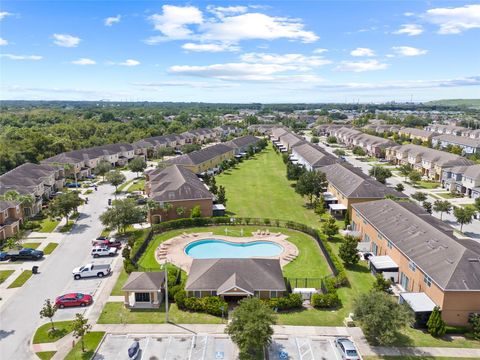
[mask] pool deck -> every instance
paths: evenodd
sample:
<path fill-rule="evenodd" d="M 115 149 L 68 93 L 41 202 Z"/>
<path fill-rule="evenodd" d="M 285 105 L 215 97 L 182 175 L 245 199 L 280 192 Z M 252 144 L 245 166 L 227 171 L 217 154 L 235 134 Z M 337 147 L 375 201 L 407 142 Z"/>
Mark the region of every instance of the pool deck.
<path fill-rule="evenodd" d="M 270 233 L 267 231 L 259 231 L 250 237 L 237 237 L 221 235 L 215 235 L 211 232 L 193 233 L 185 233 L 165 241 L 157 248 L 155 253 L 156 259 L 160 264 L 167 262 L 175 265 L 188 273 L 192 264 L 193 258 L 185 253 L 185 249 L 190 243 L 201 240 L 214 239 L 222 240 L 234 243 L 246 243 L 258 241 L 269 241 L 281 246 L 283 250 L 278 256 L 261 258 L 269 258 L 280 259 L 281 268 L 297 257 L 299 253 L 298 248 L 293 244 L 287 240 L 288 236 L 281 233 Z"/>

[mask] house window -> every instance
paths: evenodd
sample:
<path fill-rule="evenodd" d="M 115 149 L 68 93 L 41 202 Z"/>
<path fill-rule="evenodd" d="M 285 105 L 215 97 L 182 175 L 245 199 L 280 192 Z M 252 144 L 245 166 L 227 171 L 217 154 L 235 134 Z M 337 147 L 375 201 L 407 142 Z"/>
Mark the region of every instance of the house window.
<path fill-rule="evenodd" d="M 145 293 L 141 292 L 143 293 L 135 293 L 135 301 L 138 302 L 150 302 L 150 293 L 146 292 Z"/>
<path fill-rule="evenodd" d="M 366 242 L 370 242 L 370 238 L 368 234 L 364 234 L 364 241 Z"/>
<path fill-rule="evenodd" d="M 389 240 L 388 239 L 387 244 L 388 248 L 391 249 L 393 248 L 393 245 L 391 241 Z"/>
<path fill-rule="evenodd" d="M 424 283 L 429 287 L 431 286 L 432 280 L 429 276 L 425 275 L 424 276 Z"/>
<path fill-rule="evenodd" d="M 412 261 L 411 262 L 410 260 L 408 265 L 410 269 L 414 272 L 415 272 L 416 268 L 416 264 Z"/>
<path fill-rule="evenodd" d="M 194 296 L 198 298 L 202 297 L 201 296 L 201 291 L 194 291 Z"/>
<path fill-rule="evenodd" d="M 211 296 L 217 296 L 217 292 L 215 291 L 211 291 Z"/>
<path fill-rule="evenodd" d="M 354 222 L 352 222 L 352 230 L 355 231 L 356 231 L 357 227 L 356 223 Z"/>
<path fill-rule="evenodd" d="M 276 298 L 277 296 L 277 291 L 270 291 L 270 298 Z"/>

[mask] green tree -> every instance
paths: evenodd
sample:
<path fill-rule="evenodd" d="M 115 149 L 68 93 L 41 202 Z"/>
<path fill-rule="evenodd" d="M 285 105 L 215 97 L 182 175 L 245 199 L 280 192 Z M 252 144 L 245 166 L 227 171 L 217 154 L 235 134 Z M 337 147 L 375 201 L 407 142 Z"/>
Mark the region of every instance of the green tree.
<path fill-rule="evenodd" d="M 400 183 L 395 186 L 395 190 L 399 192 L 403 192 L 404 190 L 404 185 Z"/>
<path fill-rule="evenodd" d="M 211 193 L 216 195 L 218 191 L 218 188 L 216 182 L 215 177 L 212 176 L 210 179 L 209 184 L 209 188 Z"/>
<path fill-rule="evenodd" d="M 436 200 L 433 205 L 433 210 L 440 213 L 440 217 L 441 221 L 443 217 L 443 213 L 445 213 L 449 214 L 452 208 L 452 206 L 450 202 L 446 200 Z"/>
<path fill-rule="evenodd" d="M 474 202 L 473 206 L 477 212 L 480 212 L 480 197 L 476 197 L 478 198 L 475 198 L 475 202 Z"/>
<path fill-rule="evenodd" d="M 290 180 L 298 180 L 301 175 L 305 172 L 305 168 L 303 166 L 289 162 L 288 162 L 286 167 L 287 169 L 287 179 Z"/>
<path fill-rule="evenodd" d="M 158 148 L 153 154 L 153 157 L 162 160 L 165 156 L 169 156 L 174 155 L 174 149 L 170 147 L 160 147 L 162 148 Z"/>
<path fill-rule="evenodd" d="M 391 288 L 393 284 L 391 280 L 389 279 L 385 279 L 383 275 L 381 274 L 376 274 L 376 280 L 373 285 L 373 290 L 384 292 L 388 294 L 392 294 L 393 292 Z"/>
<path fill-rule="evenodd" d="M 202 216 L 201 209 L 199 205 L 192 207 L 190 217 L 193 218 L 197 218 Z"/>
<path fill-rule="evenodd" d="M 339 255 L 345 264 L 350 265 L 354 265 L 358 263 L 359 259 L 358 250 L 357 251 L 358 242 L 357 238 L 356 238 L 347 234 L 344 238 L 342 243 L 339 248 Z"/>
<path fill-rule="evenodd" d="M 315 210 L 314 210 L 316 214 L 322 216 L 324 213 L 325 215 L 326 210 L 325 206 L 326 204 L 323 196 L 321 196 L 316 200 L 315 205 Z"/>
<path fill-rule="evenodd" d="M 63 217 L 66 219 L 66 223 L 68 226 L 69 217 L 71 212 L 76 210 L 82 203 L 83 201 L 80 197 L 78 192 L 74 191 L 70 192 L 64 193 L 58 195 L 51 201 L 49 205 L 48 212 L 50 217 Z"/>
<path fill-rule="evenodd" d="M 258 358 L 258 355 L 263 353 L 263 349 L 271 343 L 273 332 L 273 326 L 276 322 L 275 316 L 272 310 L 262 301 L 256 297 L 252 297 L 241 300 L 238 307 L 233 312 L 231 321 L 227 326 L 225 331 L 231 338 L 234 343 L 238 346 L 240 354 L 240 359 L 244 359 L 253 360 Z"/>
<path fill-rule="evenodd" d="M 420 181 L 421 181 L 422 176 L 421 175 L 418 171 L 411 171 L 409 175 L 408 176 L 409 179 L 412 184 L 415 185 Z"/>
<path fill-rule="evenodd" d="M 393 174 L 392 173 L 388 168 L 381 166 L 372 166 L 369 171 L 369 175 L 372 176 L 378 181 L 383 184 L 387 183 L 386 182 L 386 179 L 390 178 Z"/>
<path fill-rule="evenodd" d="M 146 169 L 147 165 L 145 161 L 142 157 L 137 157 L 135 158 L 129 162 L 128 167 L 131 171 L 136 173 L 136 177 L 138 178 L 139 177 L 138 173 L 141 172 L 142 172 Z"/>
<path fill-rule="evenodd" d="M 427 322 L 427 325 L 428 331 L 432 336 L 437 337 L 441 337 L 445 334 L 446 330 L 446 325 L 444 321 L 442 320 L 440 310 L 438 306 L 435 306 Z"/>
<path fill-rule="evenodd" d="M 401 164 L 398 169 L 400 173 L 404 178 L 405 182 L 406 181 L 410 174 L 413 170 L 413 167 L 409 164 Z"/>
<path fill-rule="evenodd" d="M 332 144 L 337 143 L 337 138 L 334 136 L 328 136 L 326 140 L 328 144 Z"/>
<path fill-rule="evenodd" d="M 314 144 L 318 144 L 319 142 L 319 138 L 316 136 L 312 136 L 311 138 L 311 142 Z"/>
<path fill-rule="evenodd" d="M 186 208 L 184 207 L 180 207 L 182 206 L 176 208 L 176 212 L 179 217 L 183 217 L 186 211 Z"/>
<path fill-rule="evenodd" d="M 480 314 L 476 313 L 474 314 L 472 314 L 469 318 L 469 323 L 471 324 L 472 328 L 472 333 L 474 338 L 478 340 L 480 340 Z"/>
<path fill-rule="evenodd" d="M 301 175 L 298 180 L 295 187 L 296 192 L 303 196 L 307 196 L 309 199 L 309 204 L 312 205 L 314 196 L 318 199 L 326 190 L 328 184 L 327 182 L 325 173 L 314 171 L 307 171 Z"/>
<path fill-rule="evenodd" d="M 0 200 L 7 201 L 15 201 L 21 204 L 25 214 L 30 214 L 30 210 L 33 205 L 35 201 L 34 197 L 31 195 L 23 195 L 19 193 L 15 190 L 8 190 L 2 195 L 0 195 Z M 29 209 L 26 212 L 25 209 Z"/>
<path fill-rule="evenodd" d="M 50 320 L 51 326 L 51 331 L 55 331 L 54 322 L 53 323 L 53 318 L 57 310 L 57 306 L 53 303 L 52 303 L 50 299 L 46 299 L 42 308 L 40 311 L 40 317 L 43 318 L 47 318 Z"/>
<path fill-rule="evenodd" d="M 102 178 L 103 182 L 105 179 L 105 174 L 106 174 L 111 171 L 113 167 L 112 167 L 111 163 L 105 160 L 101 160 L 97 165 L 94 170 L 94 173 L 97 175 L 102 176 Z"/>
<path fill-rule="evenodd" d="M 422 206 L 426 211 L 427 213 L 432 214 L 432 203 L 428 201 L 424 201 L 422 204 Z"/>
<path fill-rule="evenodd" d="M 103 225 L 112 229 L 117 229 L 120 231 L 124 231 L 130 225 L 141 222 L 145 221 L 145 213 L 144 209 L 137 207 L 135 200 L 127 198 L 113 201 L 112 206 L 100 215 L 100 219 Z"/>
<path fill-rule="evenodd" d="M 352 151 L 353 154 L 359 156 L 365 156 L 366 154 L 365 150 L 359 146 L 355 146 Z"/>
<path fill-rule="evenodd" d="M 455 207 L 453 211 L 453 213 L 457 221 L 460 225 L 460 232 L 462 232 L 464 224 L 468 224 L 472 222 L 475 211 L 473 208 L 469 207 Z"/>
<path fill-rule="evenodd" d="M 80 339 L 82 352 L 85 352 L 84 340 L 84 336 L 88 333 L 91 328 L 91 324 L 88 324 L 88 319 L 84 318 L 85 317 L 81 314 L 77 313 L 74 320 L 73 321 L 72 327 L 73 331 L 73 336 L 78 339 L 79 338 Z"/>
<path fill-rule="evenodd" d="M 106 174 L 106 178 L 107 182 L 108 182 L 115 187 L 115 197 L 118 192 L 118 186 L 123 183 L 126 179 L 125 175 L 119 171 L 117 170 L 112 170 Z"/>
<path fill-rule="evenodd" d="M 322 230 L 329 240 L 334 236 L 337 234 L 339 229 L 335 219 L 331 216 L 329 216 L 327 220 L 322 224 Z"/>
<path fill-rule="evenodd" d="M 224 205 L 225 207 L 227 202 L 225 187 L 221 185 L 220 185 L 218 189 L 217 195 L 217 199 L 219 203 Z"/>
<path fill-rule="evenodd" d="M 427 200 L 427 198 L 426 193 L 418 191 L 411 195 L 411 197 L 419 202 L 422 202 Z"/>
<path fill-rule="evenodd" d="M 413 323 L 414 317 L 410 308 L 405 304 L 400 304 L 393 298 L 389 295 L 385 293 L 377 291 L 372 291 L 361 295 L 354 300 L 353 313 L 354 311 L 354 319 L 358 321 L 368 341 L 375 345 L 388 345 L 394 342 L 397 337 L 397 333 L 407 326 Z"/>

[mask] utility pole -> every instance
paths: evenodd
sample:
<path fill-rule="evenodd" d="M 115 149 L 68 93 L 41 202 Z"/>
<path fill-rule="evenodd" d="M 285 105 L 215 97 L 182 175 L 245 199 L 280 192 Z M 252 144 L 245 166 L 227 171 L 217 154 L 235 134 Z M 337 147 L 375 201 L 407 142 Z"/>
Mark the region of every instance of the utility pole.
<path fill-rule="evenodd" d="M 168 304 L 168 273 L 167 262 L 165 262 L 164 264 L 165 282 L 164 280 L 165 286 L 165 323 L 167 324 L 169 323 L 169 319 L 168 312 L 169 311 Z"/>

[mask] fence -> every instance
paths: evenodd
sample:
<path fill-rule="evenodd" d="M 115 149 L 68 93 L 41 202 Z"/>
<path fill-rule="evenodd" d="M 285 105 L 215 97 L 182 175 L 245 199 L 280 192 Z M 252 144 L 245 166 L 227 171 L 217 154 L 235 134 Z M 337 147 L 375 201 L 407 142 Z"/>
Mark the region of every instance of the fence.
<path fill-rule="evenodd" d="M 325 279 L 329 277 L 330 276 L 325 276 L 327 277 L 315 278 L 286 278 L 287 283 L 288 282 L 290 289 L 299 288 L 308 288 L 323 289 L 324 287 L 323 282 L 324 284 Z"/>

